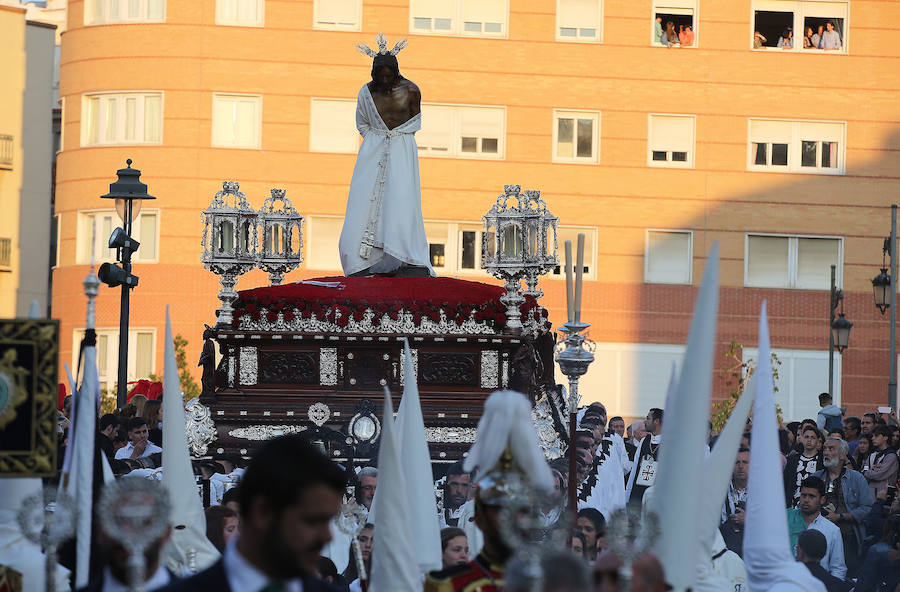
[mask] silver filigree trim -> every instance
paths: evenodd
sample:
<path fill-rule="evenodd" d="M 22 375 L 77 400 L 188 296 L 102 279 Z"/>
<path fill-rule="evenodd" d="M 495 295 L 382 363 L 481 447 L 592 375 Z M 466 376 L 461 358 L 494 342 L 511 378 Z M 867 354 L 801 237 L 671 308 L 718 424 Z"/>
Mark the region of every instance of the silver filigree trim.
<path fill-rule="evenodd" d="M 320 427 L 328 421 L 331 415 L 330 409 L 325 403 L 317 402 L 309 406 L 307 415 L 310 421 L 317 426 Z"/>
<path fill-rule="evenodd" d="M 474 443 L 476 438 L 477 428 L 463 427 L 425 427 L 426 440 L 429 442 L 440 443 Z"/>
<path fill-rule="evenodd" d="M 502 363 L 502 385 L 503 389 L 508 387 L 509 373 L 509 361 L 505 358 Z"/>
<path fill-rule="evenodd" d="M 192 456 L 198 457 L 206 455 L 209 446 L 216 437 L 216 428 L 211 416 L 211 412 L 209 408 L 200 403 L 199 399 L 195 397 L 187 403 L 185 411 L 187 443 Z"/>
<path fill-rule="evenodd" d="M 255 441 L 268 440 L 279 436 L 303 432 L 307 429 L 305 426 L 289 425 L 252 425 L 250 426 L 237 428 L 228 432 L 230 436 L 237 438 Z"/>
<path fill-rule="evenodd" d="M 413 374 L 417 379 L 418 375 L 418 349 L 410 348 L 410 351 L 413 364 Z M 405 360 L 406 356 L 401 354 L 400 359 L 400 383 L 402 387 L 405 383 Z"/>
<path fill-rule="evenodd" d="M 481 387 L 495 389 L 499 387 L 499 352 L 495 350 L 481 350 Z"/>
<path fill-rule="evenodd" d="M 227 361 L 228 371 L 228 386 L 233 389 L 235 385 L 235 360 L 233 356 L 229 356 Z"/>
<path fill-rule="evenodd" d="M 239 375 L 240 385 L 245 386 L 252 386 L 257 384 L 258 380 L 257 374 L 258 370 L 257 347 L 240 347 L 240 368 Z"/>
<path fill-rule="evenodd" d="M 326 348 L 320 348 L 320 386 L 333 386 L 337 385 L 337 348 Z"/>
<path fill-rule="evenodd" d="M 553 460 L 562 456 L 565 451 L 566 447 L 561 441 L 555 428 L 549 401 L 547 396 L 543 395 L 535 404 L 532 410 L 532 418 L 538 437 L 539 444 L 547 460 Z"/>

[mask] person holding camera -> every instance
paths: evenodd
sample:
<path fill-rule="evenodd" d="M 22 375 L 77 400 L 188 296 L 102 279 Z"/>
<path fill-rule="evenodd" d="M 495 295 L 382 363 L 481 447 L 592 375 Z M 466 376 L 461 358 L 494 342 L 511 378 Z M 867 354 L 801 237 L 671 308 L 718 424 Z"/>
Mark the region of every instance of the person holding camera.
<path fill-rule="evenodd" d="M 839 527 L 843 543 L 845 560 L 850 574 L 854 575 L 860 563 L 860 553 L 865 536 L 863 524 L 873 505 L 873 498 L 865 477 L 847 466 L 847 455 L 850 447 L 845 441 L 833 437 L 827 439 L 823 447 L 823 463 L 825 468 L 814 474 L 825 483 L 824 517 Z"/>
<path fill-rule="evenodd" d="M 727 549 L 742 557 L 743 550 L 743 539 L 748 478 L 749 472 L 749 458 L 750 452 L 749 448 L 741 447 L 738 452 L 733 471 L 733 475 L 722 511 L 720 530 Z"/>

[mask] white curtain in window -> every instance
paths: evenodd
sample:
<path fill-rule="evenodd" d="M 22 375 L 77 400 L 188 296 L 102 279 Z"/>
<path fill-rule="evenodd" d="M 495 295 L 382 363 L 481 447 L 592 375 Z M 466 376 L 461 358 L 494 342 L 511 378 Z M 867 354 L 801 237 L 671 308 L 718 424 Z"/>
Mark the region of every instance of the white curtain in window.
<path fill-rule="evenodd" d="M 651 115 L 650 122 L 650 147 L 651 151 L 682 152 L 692 153 L 694 144 L 694 118 L 689 116 L 657 115 Z"/>
<path fill-rule="evenodd" d="M 499 108 L 475 107 L 459 107 L 461 137 L 496 138 L 502 146 L 503 131 L 503 110 Z"/>
<path fill-rule="evenodd" d="M 152 361 L 153 349 L 153 334 L 148 332 L 138 332 L 136 336 L 135 374 L 134 378 L 139 379 L 146 379 L 153 371 Z"/>
<path fill-rule="evenodd" d="M 750 236 L 748 240 L 747 267 L 747 284 L 752 286 L 785 287 L 789 286 L 789 239 L 785 237 L 757 236 Z"/>
<path fill-rule="evenodd" d="M 839 259 L 840 243 L 839 239 L 802 238 L 798 238 L 798 258 L 796 287 L 806 289 L 830 289 L 830 265 L 837 265 L 837 277 L 839 282 L 841 272 Z"/>
<path fill-rule="evenodd" d="M 765 143 L 769 142 L 782 143 L 790 143 L 792 135 L 792 122 L 788 121 L 752 119 L 750 122 L 750 138 L 752 142 L 758 142 Z"/>
<path fill-rule="evenodd" d="M 235 132 L 236 143 L 241 146 L 252 146 L 256 144 L 255 131 L 257 119 L 256 112 L 256 101 L 243 99 L 237 102 Z"/>
<path fill-rule="evenodd" d="M 238 0 L 217 0 L 217 20 L 229 22 L 237 21 L 238 16 Z"/>
<path fill-rule="evenodd" d="M 146 142 L 159 142 L 161 138 L 161 126 L 162 122 L 161 103 L 161 96 L 157 95 L 145 96 L 144 105 L 144 136 L 143 140 Z"/>
<path fill-rule="evenodd" d="M 148 13 L 147 16 L 149 20 L 160 20 L 164 19 L 165 5 L 165 0 L 147 0 L 147 9 Z"/>
<path fill-rule="evenodd" d="M 138 260 L 155 260 L 157 257 L 157 213 L 141 213 L 140 218 L 139 239 L 140 247 L 137 253 Z"/>
<path fill-rule="evenodd" d="M 137 98 L 133 97 L 127 97 L 125 100 L 125 112 L 126 110 L 125 119 L 125 139 L 132 142 L 135 138 L 135 130 L 136 110 Z"/>
<path fill-rule="evenodd" d="M 312 98 L 311 102 L 310 119 L 310 151 L 323 152 L 356 153 L 358 149 L 360 136 L 356 127 L 355 119 L 356 103 L 351 99 L 320 99 Z"/>
<path fill-rule="evenodd" d="M 104 127 L 105 131 L 104 136 L 105 141 L 112 142 L 116 140 L 117 124 L 117 118 L 118 102 L 116 98 L 110 98 L 105 99 Z"/>
<path fill-rule="evenodd" d="M 588 28 L 599 29 L 600 25 L 600 5 L 599 0 L 559 0 L 558 6 L 557 21 L 558 27 L 579 28 Z"/>
<path fill-rule="evenodd" d="M 646 278 L 648 282 L 652 282 L 676 284 L 689 284 L 691 280 L 691 234 L 686 232 L 673 232 L 649 231 L 647 236 L 646 269 Z"/>
<path fill-rule="evenodd" d="M 96 144 L 99 140 L 99 97 L 92 97 L 87 99 L 87 130 L 88 128 L 87 141 L 88 144 Z"/>
<path fill-rule="evenodd" d="M 348 26 L 358 24 L 358 11 L 359 0 L 316 0 L 315 4 L 316 18 L 316 22 L 321 24 L 344 25 Z"/>

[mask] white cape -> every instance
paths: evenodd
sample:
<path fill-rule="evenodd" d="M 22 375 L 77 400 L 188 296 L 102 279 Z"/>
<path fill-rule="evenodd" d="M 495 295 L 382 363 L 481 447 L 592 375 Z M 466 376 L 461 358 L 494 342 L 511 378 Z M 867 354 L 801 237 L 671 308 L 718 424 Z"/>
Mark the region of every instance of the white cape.
<path fill-rule="evenodd" d="M 421 112 L 396 128 L 389 130 L 381 118 L 366 83 L 359 92 L 356 115 L 357 128 L 363 138 L 352 177 L 344 223 L 339 243 L 339 251 L 344 274 L 348 276 L 367 269 L 375 273 L 385 273 L 395 270 L 402 264 L 426 267 L 433 276 L 422 215 L 418 155 L 414 134 L 421 129 Z M 362 243 L 368 229 L 373 234 L 366 240 L 372 244 L 366 257 Z"/>

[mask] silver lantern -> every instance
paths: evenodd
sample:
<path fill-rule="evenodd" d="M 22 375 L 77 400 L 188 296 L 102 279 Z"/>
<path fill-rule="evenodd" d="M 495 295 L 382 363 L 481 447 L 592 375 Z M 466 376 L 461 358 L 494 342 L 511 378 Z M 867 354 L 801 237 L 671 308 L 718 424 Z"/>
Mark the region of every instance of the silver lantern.
<path fill-rule="evenodd" d="M 261 228 L 261 245 L 258 253 L 257 266 L 269 275 L 270 283 L 274 285 L 280 285 L 284 275 L 297 268 L 302 261 L 303 233 L 304 217 L 300 215 L 286 196 L 285 189 L 271 189 L 271 195 L 264 202 L 258 213 L 258 223 Z M 280 207 L 276 207 L 276 202 L 280 202 Z"/>
<path fill-rule="evenodd" d="M 238 297 L 235 287 L 238 277 L 254 268 L 256 264 L 257 236 L 257 214 L 247 201 L 246 197 L 239 189 L 239 182 L 225 181 L 222 190 L 216 193 L 214 199 L 202 214 L 204 223 L 203 237 L 201 243 L 203 247 L 202 261 L 206 269 L 219 276 L 222 288 L 217 296 L 223 303 L 218 315 L 217 328 L 231 327 L 233 319 L 233 303 Z"/>
<path fill-rule="evenodd" d="M 483 218 L 484 229 L 482 249 L 482 268 L 492 275 L 505 281 L 506 294 L 499 299 L 507 308 L 507 330 L 518 334 L 522 329 L 520 306 L 525 300 L 520 291 L 520 280 L 525 279 L 528 286 L 527 294 L 539 297 L 543 294 L 537 289 L 538 277 L 558 265 L 557 246 L 557 231 L 558 219 L 549 212 L 545 203 L 540 197 L 540 191 L 521 191 L 521 185 L 504 185 L 504 192 Z"/>

